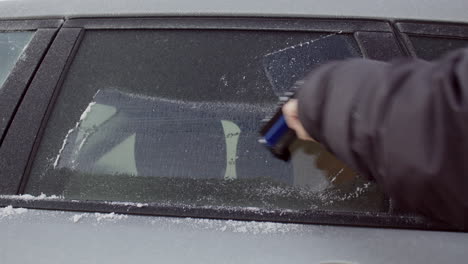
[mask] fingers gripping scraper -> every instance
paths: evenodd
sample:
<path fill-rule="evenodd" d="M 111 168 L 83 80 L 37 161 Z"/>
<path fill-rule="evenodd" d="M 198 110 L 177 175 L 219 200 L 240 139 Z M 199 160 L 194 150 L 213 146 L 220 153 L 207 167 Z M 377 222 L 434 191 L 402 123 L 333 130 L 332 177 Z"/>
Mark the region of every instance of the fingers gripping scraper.
<path fill-rule="evenodd" d="M 282 112 L 282 106 L 294 97 L 294 92 L 302 83 L 302 81 L 297 81 L 293 87 L 290 92 L 286 92 L 280 97 L 279 108 L 276 113 L 272 117 L 268 117 L 262 120 L 264 124 L 260 132 L 261 138 L 259 142 L 265 145 L 275 157 L 285 161 L 289 160 L 291 155 L 289 149 L 289 147 L 297 138 L 295 131 L 291 129 L 287 126 L 285 118 Z"/>

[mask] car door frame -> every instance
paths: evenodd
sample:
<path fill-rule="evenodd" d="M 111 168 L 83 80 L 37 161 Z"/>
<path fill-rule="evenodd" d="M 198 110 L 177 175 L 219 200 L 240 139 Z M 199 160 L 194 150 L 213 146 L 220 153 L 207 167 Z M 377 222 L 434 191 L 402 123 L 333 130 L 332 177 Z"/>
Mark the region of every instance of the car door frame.
<path fill-rule="evenodd" d="M 409 215 L 395 215 L 391 213 L 322 211 L 316 210 L 294 211 L 194 206 L 177 206 L 153 203 L 141 207 L 134 203 L 102 201 L 78 201 L 59 199 L 18 199 L 23 194 L 41 139 L 68 70 L 84 34 L 88 30 L 139 29 L 155 30 L 160 29 L 214 29 L 318 32 L 338 34 L 346 33 L 354 35 L 364 57 L 386 60 L 405 54 L 398 42 L 390 22 L 382 20 L 291 18 L 211 17 L 158 17 L 156 18 L 77 18 L 66 21 L 58 33 L 28 89 L 0 149 L 0 164 L 3 169 L 0 174 L 3 184 L 0 184 L 0 190 L 4 195 L 0 199 L 0 205 L 10 205 L 30 208 L 81 211 L 124 213 L 128 214 L 244 220 L 358 226 L 408 228 L 442 230 L 451 230 L 451 228 L 419 216 Z M 375 47 L 391 41 L 390 53 L 380 53 Z"/>
<path fill-rule="evenodd" d="M 63 19 L 38 19 L 36 20 L 0 20 L 0 32 L 34 32 L 32 37 L 20 57 L 7 77 L 0 90 L 0 146 L 1 146 L 12 119 L 17 110 L 21 100 L 33 76 L 59 28 L 63 24 Z"/>

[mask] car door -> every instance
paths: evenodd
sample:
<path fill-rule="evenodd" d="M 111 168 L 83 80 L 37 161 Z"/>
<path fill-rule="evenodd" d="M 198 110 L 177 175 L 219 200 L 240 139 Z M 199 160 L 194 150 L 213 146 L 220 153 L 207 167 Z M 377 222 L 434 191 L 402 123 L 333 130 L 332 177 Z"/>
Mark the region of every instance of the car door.
<path fill-rule="evenodd" d="M 276 100 L 293 83 L 321 64 L 331 60 L 359 57 L 386 60 L 407 54 L 388 21 L 285 18 L 175 18 L 133 18 L 75 19 L 67 20 L 56 36 L 27 90 L 0 149 L 2 189 L 1 204 L 5 206 L 2 229 L 13 240 L 1 241 L 5 259 L 35 260 L 78 261 L 148 262 L 157 259 L 171 263 L 187 262 L 264 263 L 291 261 L 295 263 L 376 263 L 410 262 L 417 263 L 437 263 L 443 260 L 457 260 L 463 253 L 464 234 L 458 233 L 386 229 L 382 227 L 446 230 L 451 228 L 416 215 L 394 213 L 390 202 L 374 184 L 352 171 L 316 143 L 298 142 L 294 143 L 292 160 L 289 164 L 275 159 L 256 141 L 260 120 L 277 110 Z M 35 254 L 23 255 L 15 253 L 20 245 L 31 250 Z M 24 239 L 31 233 L 35 239 Z M 439 255 L 438 249 L 448 254 Z"/>

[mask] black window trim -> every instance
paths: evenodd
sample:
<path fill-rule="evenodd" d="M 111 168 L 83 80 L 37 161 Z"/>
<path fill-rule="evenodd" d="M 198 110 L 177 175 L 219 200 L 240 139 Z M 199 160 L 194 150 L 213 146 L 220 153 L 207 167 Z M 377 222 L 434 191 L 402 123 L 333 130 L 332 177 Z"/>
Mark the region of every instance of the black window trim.
<path fill-rule="evenodd" d="M 0 20 L 0 31 L 30 31 L 35 30 L 41 28 L 58 28 L 63 24 L 63 20 L 58 18 L 56 19 L 28 19 Z"/>
<path fill-rule="evenodd" d="M 86 29 L 223 29 L 254 30 L 295 31 L 352 33 L 359 30 L 364 31 L 373 31 L 392 32 L 391 26 L 388 21 L 380 20 L 337 19 L 315 18 L 270 18 L 240 17 L 168 17 L 146 18 L 118 17 L 120 18 L 74 18 L 66 21 L 63 27 L 78 27 Z"/>
<path fill-rule="evenodd" d="M 416 52 L 412 43 L 410 40 L 409 36 L 415 36 L 438 37 L 446 37 L 458 39 L 468 39 L 468 24 L 464 23 L 435 22 L 423 21 L 401 20 L 396 22 L 395 26 L 401 36 L 403 41 L 412 57 L 417 57 Z"/>
<path fill-rule="evenodd" d="M 271 210 L 259 209 L 251 210 L 247 208 L 235 207 L 210 207 L 186 205 L 175 206 L 156 203 L 147 203 L 143 204 L 113 201 L 93 201 L 52 199 L 36 200 L 23 200 L 16 197 L 0 196 L 0 206 L 9 206 L 35 209 L 111 213 L 151 216 L 191 218 L 219 219 L 226 220 L 255 221 L 262 221 L 286 223 L 349 226 L 426 230 L 447 231 L 467 231 L 453 228 L 443 224 L 432 221 L 420 216 L 406 216 L 394 215 L 386 213 L 354 212 L 325 211 L 317 210 L 308 210 L 299 212 L 286 210 Z"/>
<path fill-rule="evenodd" d="M 417 22 L 415 21 L 398 21 L 396 25 L 399 31 L 406 34 L 424 35 L 431 36 L 436 36 L 457 37 L 466 38 L 468 35 L 468 24 L 458 23 L 441 23 L 422 21 Z"/>
<path fill-rule="evenodd" d="M 0 90 L 0 146 L 2 144 L 5 134 L 25 92 L 50 44 L 58 29 L 64 21 L 60 19 L 47 19 L 43 20 L 0 20 L 0 32 L 20 32 L 29 31 L 34 32 L 32 38 L 28 44 L 22 55 L 24 59 L 16 62 L 14 67 L 3 84 Z"/>
<path fill-rule="evenodd" d="M 0 187 L 0 193 L 5 194 L 17 194 L 28 164 L 29 156 L 34 153 L 33 148 L 38 137 L 38 132 L 47 109 L 52 98 L 56 87 L 59 82 L 61 74 L 64 68 L 75 43 L 82 29 L 67 29 L 61 31 L 60 29 L 36 72 L 34 77 L 30 83 L 26 92 L 4 137 L 0 150 Z"/>
<path fill-rule="evenodd" d="M 71 62 L 79 46 L 83 32 L 87 29 L 115 29 L 170 28 L 272 30 L 336 32 L 353 33 L 357 31 L 393 32 L 389 22 L 368 20 L 351 20 L 284 18 L 279 19 L 261 18 L 210 18 L 133 18 L 73 19 L 66 21 L 53 42 L 26 94 L 0 150 L 0 180 L 0 193 L 14 195 L 22 194 L 45 127 Z M 401 228 L 432 230 L 454 230 L 454 229 L 418 216 L 410 216 L 392 215 L 388 213 L 366 213 L 311 210 L 307 211 L 251 210 L 245 208 L 213 207 L 194 206 L 190 205 L 170 206 L 157 203 L 150 203 L 142 207 L 122 202 L 59 200 L 23 200 L 8 196 L 0 196 L 0 205 L 40 209 L 99 212 L 110 212 L 141 215 L 227 219 L 258 221 L 355 226 Z M 326 22 L 337 27 L 329 26 L 327 30 Z M 257 22 L 262 22 L 256 27 L 252 26 Z M 171 21 L 176 24 L 169 28 Z M 304 27 L 309 24 L 310 28 Z"/>
<path fill-rule="evenodd" d="M 386 32 L 378 31 L 380 32 L 370 31 L 357 31 L 353 33 L 353 34 L 356 41 L 358 45 L 362 52 L 363 57 L 370 59 L 388 61 L 398 56 L 402 56 L 406 55 L 405 51 L 401 46 L 396 35 L 392 32 Z M 387 46 L 387 49 L 379 49 L 380 47 L 384 47 Z M 368 43 L 369 39 L 372 43 L 370 44 Z M 379 47 L 376 51 L 375 47 Z M 376 38 L 377 34 L 380 37 Z"/>

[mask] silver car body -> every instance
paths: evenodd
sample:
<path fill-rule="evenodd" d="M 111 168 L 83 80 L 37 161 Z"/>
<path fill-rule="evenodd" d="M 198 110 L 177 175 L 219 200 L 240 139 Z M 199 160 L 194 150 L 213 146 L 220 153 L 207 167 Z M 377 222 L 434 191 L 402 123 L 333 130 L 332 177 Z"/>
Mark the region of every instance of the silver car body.
<path fill-rule="evenodd" d="M 463 263 L 467 260 L 468 235 L 464 233 L 316 225 L 181 218 L 38 210 L 6 207 L 0 209 L 0 264 L 23 263 L 194 263 L 339 263 L 412 263 L 416 264 L 443 263 Z M 228 15 L 234 16 L 342 17 L 353 18 L 357 17 L 395 19 L 412 19 L 438 21 L 468 22 L 468 2 L 464 0 L 441 1 L 435 0 L 361 0 L 355 1 L 333 0 L 324 1 L 312 0 L 287 1 L 281 0 L 246 0 L 230 1 L 208 0 L 201 1 L 185 0 L 137 0 L 133 1 L 115 0 L 111 1 L 79 0 L 0 0 L 0 19 L 37 18 L 58 18 L 112 16 L 195 16 L 199 15 L 220 16 Z"/>

